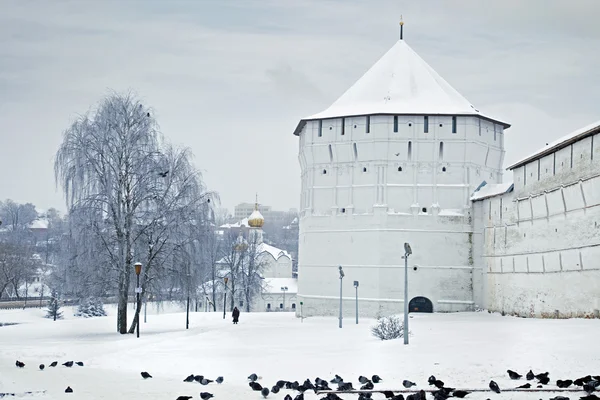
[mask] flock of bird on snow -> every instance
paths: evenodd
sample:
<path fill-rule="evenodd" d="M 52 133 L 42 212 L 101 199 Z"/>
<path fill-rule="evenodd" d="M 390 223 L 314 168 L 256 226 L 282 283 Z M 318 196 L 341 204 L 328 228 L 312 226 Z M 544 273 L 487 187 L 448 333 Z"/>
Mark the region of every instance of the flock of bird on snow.
<path fill-rule="evenodd" d="M 261 378 L 253 373 L 248 378 L 250 388 L 254 391 L 260 392 L 265 399 L 271 394 L 277 394 L 283 389 L 301 392 L 294 397 L 287 393 L 284 400 L 304 400 L 304 392 L 312 390 L 316 393 L 330 391 L 320 400 L 343 400 L 329 387 L 329 383 L 337 385 L 337 392 L 355 391 L 351 382 L 345 382 L 341 376 L 337 375 L 328 382 L 318 377 L 313 384 L 309 378 L 301 384 L 297 381 L 290 381 L 280 380 L 270 389 L 256 382 Z M 588 375 L 577 379 L 557 380 L 555 385 L 559 388 L 565 389 L 573 385 L 579 386 L 588 394 L 579 400 L 600 400 L 593 392 L 600 391 L 600 375 L 596 376 Z M 444 382 L 435 378 L 435 376 L 430 376 L 428 380 L 429 385 L 435 386 L 436 390 L 430 392 L 434 400 L 445 400 L 451 398 L 463 398 L 468 395 L 469 391 L 446 387 Z M 373 375 L 370 379 L 361 375 L 358 380 L 361 385 L 360 390 L 369 392 L 359 393 L 358 400 L 370 400 L 374 389 L 374 385 L 384 380 L 377 375 Z M 221 375 L 213 381 L 201 375 L 191 374 L 185 378 L 183 382 L 197 382 L 205 386 L 215 382 L 220 385 L 225 380 Z M 538 383 L 537 388 L 541 388 L 550 382 L 549 372 L 534 374 L 531 370 L 525 375 L 528 381 L 537 379 Z M 406 400 L 426 400 L 426 393 L 423 389 L 415 393 L 407 395 Z M 395 394 L 389 390 L 382 390 L 381 393 L 385 395 L 386 399 L 397 400 L 405 400 L 403 394 Z M 502 393 L 496 381 L 491 380 L 489 384 L 490 390 L 496 393 Z M 61 365 L 71 368 L 75 364 L 83 368 L 84 363 L 80 361 L 67 361 Z M 511 380 L 519 380 L 523 376 L 514 371 L 506 370 Z M 207 400 L 215 396 L 208 392 L 201 392 L 199 397 L 203 400 Z M 408 380 L 404 380 L 403 385 L 407 390 L 417 384 Z M 570 400 L 568 397 L 558 395 L 549 400 Z M 140 373 L 143 379 L 153 378 L 150 374 L 144 371 Z M 529 382 L 514 389 L 528 389 L 532 387 Z M 175 400 L 191 400 L 194 396 L 180 396 Z M 19 368 L 24 368 L 25 364 L 17 359 L 15 365 Z M 73 393 L 73 389 L 69 386 L 65 389 L 65 393 Z M 55 360 L 48 367 L 55 367 L 59 364 Z M 39 369 L 44 370 L 46 365 L 40 364 Z"/>

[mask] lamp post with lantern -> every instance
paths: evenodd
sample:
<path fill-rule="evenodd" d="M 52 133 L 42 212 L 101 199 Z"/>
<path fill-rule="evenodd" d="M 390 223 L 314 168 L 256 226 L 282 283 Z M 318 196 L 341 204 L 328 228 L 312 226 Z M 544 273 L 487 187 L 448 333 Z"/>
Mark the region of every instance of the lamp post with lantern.
<path fill-rule="evenodd" d="M 140 295 L 142 291 L 142 289 L 140 286 L 140 276 L 142 268 L 142 264 L 138 262 L 134 264 L 135 271 L 137 279 L 137 285 L 135 290 L 136 294 L 136 303 L 139 304 L 140 302 Z M 139 312 L 137 318 L 137 322 L 136 333 L 138 339 L 139 337 L 139 331 L 140 327 Z"/>
<path fill-rule="evenodd" d="M 223 319 L 227 318 L 226 317 L 226 301 L 227 289 L 228 277 L 225 277 L 224 280 L 224 292 L 223 311 Z"/>

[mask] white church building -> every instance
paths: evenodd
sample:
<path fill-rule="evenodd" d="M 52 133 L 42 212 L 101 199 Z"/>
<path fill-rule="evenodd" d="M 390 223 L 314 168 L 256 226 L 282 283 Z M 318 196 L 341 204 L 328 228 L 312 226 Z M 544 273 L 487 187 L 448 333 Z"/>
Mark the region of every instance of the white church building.
<path fill-rule="evenodd" d="M 503 183 L 504 135 L 510 124 L 480 110 L 458 93 L 404 42 L 400 40 L 327 110 L 302 119 L 293 133 L 299 137 L 299 159 L 301 167 L 301 210 L 298 264 L 298 301 L 303 303 L 304 316 L 334 314 L 339 312 L 340 281 L 337 266 L 342 266 L 346 275 L 342 282 L 345 314 L 354 314 L 354 281 L 359 281 L 360 314 L 367 316 L 402 312 L 404 292 L 404 242 L 411 244 L 413 253 L 409 258 L 409 306 L 411 310 L 442 312 L 473 310 L 479 308 L 539 316 L 557 311 L 562 315 L 593 314 L 600 306 L 600 232 L 600 161 L 598 124 L 550 146 L 511 167 L 513 182 Z"/>
<path fill-rule="evenodd" d="M 256 257 L 255 262 L 260 265 L 260 293 L 253 297 L 250 311 L 295 311 L 297 307 L 297 280 L 293 277 L 291 253 L 264 242 L 262 229 L 265 220 L 259 209 L 258 201 L 253 211 L 249 216 L 234 224 L 225 224 L 220 226 L 221 235 L 225 235 L 225 231 L 231 230 L 238 235 L 238 244 L 245 260 L 236 260 L 242 264 L 248 263 L 248 257 Z M 225 257 L 216 262 L 219 272 L 219 284 L 217 289 L 220 293 L 217 300 L 219 309 L 222 309 L 221 297 L 225 289 L 221 282 L 223 278 L 230 276 L 227 266 L 232 262 Z M 239 290 L 234 295 L 234 304 L 241 310 L 246 310 L 243 293 Z M 249 256 L 247 252 L 249 242 L 256 246 L 253 255 Z M 202 292 L 210 294 L 212 285 L 210 281 Z M 231 296 L 231 288 L 229 284 L 226 289 Z"/>

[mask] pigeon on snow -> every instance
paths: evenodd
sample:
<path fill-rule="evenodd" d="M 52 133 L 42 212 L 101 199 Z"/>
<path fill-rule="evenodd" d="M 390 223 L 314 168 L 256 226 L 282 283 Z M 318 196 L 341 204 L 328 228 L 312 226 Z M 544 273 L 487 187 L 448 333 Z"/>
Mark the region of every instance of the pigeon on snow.
<path fill-rule="evenodd" d="M 523 376 L 512 370 L 507 370 L 508 376 L 509 374 L 510 379 L 517 380 L 521 378 Z"/>
<path fill-rule="evenodd" d="M 532 371 L 531 369 L 526 375 L 526 379 L 529 380 L 533 380 L 535 376 L 533 372 Z"/>
<path fill-rule="evenodd" d="M 498 385 L 495 381 L 491 380 L 489 384 L 490 389 L 495 392 L 498 393 L 500 393 L 500 390 Z"/>

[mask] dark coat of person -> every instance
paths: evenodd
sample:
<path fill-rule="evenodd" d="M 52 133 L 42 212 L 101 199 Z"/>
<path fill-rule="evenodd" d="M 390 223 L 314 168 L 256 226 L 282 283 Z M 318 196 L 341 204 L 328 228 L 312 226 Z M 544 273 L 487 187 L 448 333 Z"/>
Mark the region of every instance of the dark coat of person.
<path fill-rule="evenodd" d="M 235 307 L 232 313 L 233 319 L 233 323 L 236 324 L 238 323 L 240 312 L 238 308 L 236 307 Z"/>

